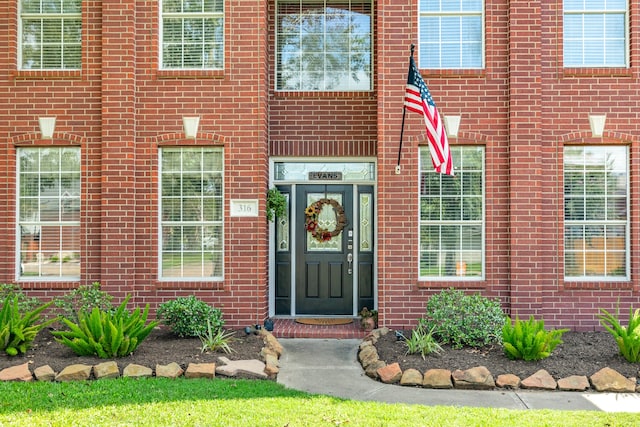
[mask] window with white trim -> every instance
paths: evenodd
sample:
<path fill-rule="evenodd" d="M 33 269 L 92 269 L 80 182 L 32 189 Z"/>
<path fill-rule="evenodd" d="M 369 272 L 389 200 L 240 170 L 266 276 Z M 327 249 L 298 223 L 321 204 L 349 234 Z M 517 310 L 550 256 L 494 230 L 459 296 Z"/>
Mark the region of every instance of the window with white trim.
<path fill-rule="evenodd" d="M 628 0 L 563 0 L 564 10 L 563 61 L 564 67 L 628 67 Z"/>
<path fill-rule="evenodd" d="M 188 69 L 221 70 L 224 66 L 224 0 L 161 0 L 160 36 L 161 40 L 160 69 Z"/>
<path fill-rule="evenodd" d="M 419 69 L 480 69 L 484 67 L 484 0 L 419 0 Z"/>
<path fill-rule="evenodd" d="M 76 280 L 80 278 L 80 193 L 81 189 L 80 166 L 80 149 L 76 147 L 40 147 L 38 148 L 18 148 L 18 178 L 17 235 L 18 247 L 17 260 L 17 277 L 24 280 L 43 279 L 67 279 Z"/>
<path fill-rule="evenodd" d="M 629 276 L 628 243 L 629 239 L 629 193 L 628 148 L 624 146 L 566 146 L 564 150 L 564 279 L 595 280 L 626 280 Z"/>
<path fill-rule="evenodd" d="M 276 55 L 276 89 L 284 91 L 368 91 L 372 89 L 372 39 L 373 5 L 371 0 L 278 0 L 276 8 Z"/>
<path fill-rule="evenodd" d="M 82 37 L 81 0 L 20 0 L 19 39 L 20 46 L 19 53 L 20 57 L 18 62 L 20 69 L 29 70 L 77 70 L 81 68 L 81 47 Z"/>
<path fill-rule="evenodd" d="M 484 147 L 476 146 L 452 146 L 451 150 L 456 176 L 454 177 L 435 172 L 428 147 L 420 147 L 420 179 L 419 260 L 419 278 L 425 280 L 474 279 L 478 280 L 484 278 L 484 250 L 485 219 Z"/>
<path fill-rule="evenodd" d="M 221 279 L 223 274 L 223 149 L 218 147 L 176 147 L 174 148 L 162 148 L 160 154 L 160 277 L 164 279 L 198 279 L 202 280 Z"/>

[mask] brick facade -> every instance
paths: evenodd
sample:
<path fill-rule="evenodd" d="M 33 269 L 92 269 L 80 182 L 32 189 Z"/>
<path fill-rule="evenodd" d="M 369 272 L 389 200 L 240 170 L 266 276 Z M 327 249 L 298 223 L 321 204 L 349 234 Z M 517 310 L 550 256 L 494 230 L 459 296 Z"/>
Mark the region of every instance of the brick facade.
<path fill-rule="evenodd" d="M 392 327 L 411 327 L 423 313 L 428 296 L 449 285 L 499 298 L 508 314 L 541 316 L 549 325 L 581 329 L 595 329 L 598 308 L 614 310 L 619 299 L 622 313 L 640 305 L 640 210 L 640 151 L 640 7 L 629 1 L 630 67 L 621 69 L 572 69 L 562 67 L 562 1 L 485 1 L 485 67 L 481 70 L 421 71 L 443 115 L 461 115 L 460 133 L 450 144 L 479 144 L 486 148 L 486 208 L 485 279 L 481 281 L 418 281 L 418 148 L 425 143 L 424 127 L 418 116 L 409 116 L 405 129 L 400 174 L 395 174 L 409 45 L 417 40 L 417 1 L 374 1 L 374 90 L 370 92 L 278 92 L 274 90 L 275 1 L 225 1 L 225 71 L 176 71 L 158 70 L 158 2 L 143 0 L 83 0 L 82 71 L 24 71 L 18 69 L 17 1 L 0 3 L 0 106 L 0 224 L 5 250 L 0 252 L 0 282 L 13 283 L 16 279 L 16 154 L 18 146 L 80 146 L 82 155 L 81 248 L 81 281 L 20 281 L 20 285 L 38 297 L 51 297 L 88 282 L 101 281 L 104 290 L 120 298 L 131 292 L 135 303 L 156 305 L 180 295 L 193 294 L 222 309 L 229 326 L 260 322 L 269 315 L 269 255 L 270 229 L 265 217 L 231 217 L 229 199 L 258 199 L 262 211 L 270 179 L 269 158 L 329 159 L 338 157 L 376 159 L 377 293 L 381 324 Z M 566 144 L 622 144 L 630 147 L 630 282 L 564 282 L 562 154 Z M 185 145 L 225 147 L 224 281 L 158 281 L 158 148 Z M 38 117 L 57 116 L 54 139 L 45 141 L 39 136 Z M 604 137 L 591 137 L 588 114 L 607 114 Z M 198 138 L 186 139 L 182 130 L 182 116 L 200 116 Z"/>

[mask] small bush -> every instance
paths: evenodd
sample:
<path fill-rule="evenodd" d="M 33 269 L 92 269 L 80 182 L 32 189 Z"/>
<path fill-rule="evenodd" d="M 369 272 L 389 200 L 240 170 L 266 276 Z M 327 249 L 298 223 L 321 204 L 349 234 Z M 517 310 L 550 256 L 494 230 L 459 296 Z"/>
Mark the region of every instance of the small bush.
<path fill-rule="evenodd" d="M 19 354 L 25 354 L 40 330 L 56 321 L 57 318 L 50 319 L 41 323 L 37 323 L 40 319 L 42 312 L 50 306 L 52 302 L 44 304 L 32 310 L 22 314 L 19 305 L 19 299 L 17 295 L 9 295 L 4 299 L 0 315 L 0 350 L 4 350 L 8 356 L 15 356 Z"/>
<path fill-rule="evenodd" d="M 406 339 L 407 350 L 407 354 L 414 354 L 419 353 L 424 360 L 427 354 L 442 352 L 442 348 L 433 335 L 434 327 L 428 330 L 423 321 L 421 319 L 416 329 L 413 330 L 410 338 Z"/>
<path fill-rule="evenodd" d="M 74 322 L 78 322 L 80 312 L 90 313 L 95 307 L 102 311 L 113 311 L 114 309 L 112 302 L 113 296 L 101 290 L 99 282 L 95 282 L 90 285 L 82 285 L 61 297 L 55 300 L 55 306 L 59 308 L 60 315 Z"/>
<path fill-rule="evenodd" d="M 207 319 L 207 332 L 199 337 L 202 343 L 201 352 L 210 351 L 214 352 L 218 350 L 221 350 L 228 354 L 234 351 L 229 344 L 233 339 L 234 332 L 226 332 L 221 328 L 216 331 L 211 325 L 210 321 Z"/>
<path fill-rule="evenodd" d="M 422 320 L 429 331 L 433 328 L 433 334 L 441 344 L 450 344 L 455 348 L 460 348 L 464 346 L 479 347 L 500 342 L 501 336 L 501 330 L 505 316 L 502 310 L 498 299 L 489 299 L 478 294 L 472 295 L 466 295 L 460 290 L 450 288 L 432 296 L 427 303 L 425 316 Z"/>
<path fill-rule="evenodd" d="M 505 319 L 502 331 L 502 337 L 504 350 L 507 357 L 513 360 L 535 361 L 549 357 L 556 346 L 562 343 L 561 336 L 569 329 L 562 329 L 545 331 L 543 320 L 536 321 L 532 315 L 527 322 L 521 321 L 517 316 L 513 325 L 510 318 Z"/>
<path fill-rule="evenodd" d="M 207 321 L 215 332 L 223 328 L 224 323 L 221 310 L 210 306 L 203 301 L 198 299 L 195 296 L 191 295 L 187 297 L 180 297 L 161 304 L 158 309 L 158 318 L 171 329 L 172 332 L 180 337 L 193 337 L 204 336 L 207 332 Z"/>
<path fill-rule="evenodd" d="M 0 300 L 5 300 L 9 296 L 16 296 L 18 305 L 19 313 L 23 313 L 34 310 L 37 307 L 41 305 L 41 303 L 39 299 L 35 297 L 27 297 L 19 286 L 14 284 L 0 284 Z"/>
<path fill-rule="evenodd" d="M 78 322 L 76 323 L 67 318 L 62 319 L 63 323 L 71 330 L 67 331 L 56 331 L 52 332 L 56 340 L 72 349 L 77 355 L 84 356 L 96 355 L 101 358 L 123 357 L 132 353 L 159 322 L 153 321 L 145 325 L 148 316 L 149 306 L 148 303 L 142 313 L 138 307 L 131 313 L 125 309 L 131 295 L 128 295 L 119 307 L 114 311 L 104 311 L 95 306 L 89 314 L 82 310 L 78 312 Z"/>
<path fill-rule="evenodd" d="M 619 306 L 615 316 L 603 309 L 599 309 L 601 314 L 598 315 L 600 322 L 605 328 L 614 338 L 617 344 L 621 354 L 628 362 L 635 363 L 640 362 L 640 309 L 635 309 L 635 313 L 630 306 L 628 326 L 623 326 L 619 319 Z"/>

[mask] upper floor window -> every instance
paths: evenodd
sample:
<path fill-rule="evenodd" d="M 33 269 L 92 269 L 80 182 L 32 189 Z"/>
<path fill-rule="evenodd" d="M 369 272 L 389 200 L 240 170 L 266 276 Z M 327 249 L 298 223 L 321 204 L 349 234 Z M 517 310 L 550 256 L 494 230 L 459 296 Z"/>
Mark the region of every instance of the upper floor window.
<path fill-rule="evenodd" d="M 420 0 L 419 5 L 419 68 L 426 69 L 479 69 L 484 67 L 483 45 L 484 41 L 484 9 L 483 0 Z"/>
<path fill-rule="evenodd" d="M 628 148 L 624 146 L 569 146 L 564 148 L 564 243 L 565 279 L 626 280 L 629 276 L 627 251 L 629 234 L 628 198 L 629 194 Z"/>
<path fill-rule="evenodd" d="M 81 12 L 81 0 L 20 0 L 20 9 L 19 31 L 20 37 L 20 48 L 19 68 L 26 70 L 72 70 L 81 68 L 81 29 L 82 25 Z"/>
<path fill-rule="evenodd" d="M 626 0 L 564 0 L 564 37 L 564 67 L 623 67 L 627 66 L 628 5 Z"/>
<path fill-rule="evenodd" d="M 277 62 L 276 89 L 286 91 L 366 91 L 372 89 L 372 0 L 278 0 L 276 16 L 277 34 Z"/>
<path fill-rule="evenodd" d="M 426 280 L 443 279 L 482 279 L 484 275 L 484 219 L 485 215 L 484 188 L 484 147 L 476 146 L 452 146 L 451 150 L 456 173 L 455 177 L 435 172 L 428 147 L 420 147 L 420 188 L 419 253 L 419 277 Z"/>
<path fill-rule="evenodd" d="M 223 69 L 224 63 L 224 0 L 161 0 L 161 19 L 160 32 L 161 42 L 160 69 Z"/>
<path fill-rule="evenodd" d="M 161 215 L 160 226 L 161 230 L 160 273 L 161 278 L 178 279 L 222 279 L 223 269 L 223 148 L 213 147 L 177 147 L 175 148 L 163 148 L 160 153 L 160 207 Z"/>
<path fill-rule="evenodd" d="M 18 207 L 17 211 L 18 223 L 18 262 L 17 276 L 22 279 L 79 279 L 80 275 L 80 149 L 76 147 L 18 148 Z"/>

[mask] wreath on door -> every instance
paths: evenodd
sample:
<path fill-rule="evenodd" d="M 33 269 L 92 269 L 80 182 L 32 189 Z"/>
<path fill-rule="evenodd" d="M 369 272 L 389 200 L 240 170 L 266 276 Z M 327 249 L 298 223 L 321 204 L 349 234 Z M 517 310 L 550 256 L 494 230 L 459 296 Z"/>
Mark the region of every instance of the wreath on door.
<path fill-rule="evenodd" d="M 309 205 L 305 210 L 306 219 L 305 224 L 305 228 L 312 236 L 314 238 L 320 242 L 325 242 L 340 234 L 347 223 L 347 221 L 344 209 L 336 199 L 323 198 Z M 331 231 L 325 228 L 320 227 L 318 223 L 318 217 L 323 208 L 328 205 L 331 206 L 335 213 L 336 217 L 336 225 L 335 229 Z"/>

